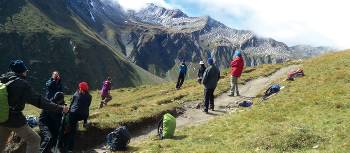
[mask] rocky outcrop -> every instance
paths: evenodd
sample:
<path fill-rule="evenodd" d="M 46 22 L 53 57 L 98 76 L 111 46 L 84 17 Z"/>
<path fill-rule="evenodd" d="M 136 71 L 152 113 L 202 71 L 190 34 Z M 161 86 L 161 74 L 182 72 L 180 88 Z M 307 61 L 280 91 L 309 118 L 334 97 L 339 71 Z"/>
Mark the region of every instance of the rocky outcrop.
<path fill-rule="evenodd" d="M 258 36 L 251 31 L 233 29 L 208 16 L 198 17 L 190 17 L 178 9 L 172 10 L 150 4 L 145 8 L 138 11 L 123 11 L 118 4 L 111 5 L 108 1 L 94 0 L 81 0 L 71 1 L 71 8 L 88 23 L 102 27 L 102 29 L 97 28 L 98 33 L 102 37 L 110 44 L 119 50 L 130 60 L 139 66 L 152 73 L 162 77 L 168 77 L 169 72 L 177 68 L 178 61 L 185 60 L 192 65 L 196 65 L 201 60 L 205 61 L 209 57 L 214 58 L 218 66 L 222 68 L 227 68 L 234 54 L 235 50 L 239 49 L 243 51 L 244 56 L 247 66 L 252 66 L 269 63 L 280 63 L 290 59 L 305 58 L 310 54 L 302 54 L 304 49 L 296 49 L 288 47 L 287 45 L 270 38 L 262 38 Z M 95 22 L 92 21 L 88 14 L 94 14 Z M 114 14 L 119 14 L 118 17 L 111 17 L 112 12 L 117 12 Z M 86 7 L 81 7 L 80 3 L 84 3 Z"/>

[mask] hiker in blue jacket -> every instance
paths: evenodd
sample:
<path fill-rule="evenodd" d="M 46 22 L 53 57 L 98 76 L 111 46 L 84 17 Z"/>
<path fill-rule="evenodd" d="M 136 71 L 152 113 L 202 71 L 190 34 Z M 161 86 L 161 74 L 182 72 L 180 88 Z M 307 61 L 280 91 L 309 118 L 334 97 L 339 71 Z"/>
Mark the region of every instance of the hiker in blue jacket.
<path fill-rule="evenodd" d="M 52 74 L 51 78 L 46 82 L 46 98 L 48 99 L 52 99 L 57 92 L 63 92 L 63 89 L 60 76 L 58 71 L 54 71 Z"/>
<path fill-rule="evenodd" d="M 185 77 L 187 73 L 187 64 L 186 66 L 185 62 L 184 60 L 180 66 L 179 71 L 179 73 L 178 80 L 176 85 L 176 89 L 180 89 L 183 83 L 184 83 Z"/>

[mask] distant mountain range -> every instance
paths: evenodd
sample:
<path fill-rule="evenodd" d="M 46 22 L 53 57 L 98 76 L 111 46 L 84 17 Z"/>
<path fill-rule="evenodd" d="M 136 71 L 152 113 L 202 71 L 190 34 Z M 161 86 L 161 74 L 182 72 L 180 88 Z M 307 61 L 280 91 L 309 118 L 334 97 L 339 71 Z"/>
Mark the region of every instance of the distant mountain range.
<path fill-rule="evenodd" d="M 205 60 L 209 57 L 213 57 L 221 68 L 228 67 L 236 49 L 243 49 L 246 65 L 251 66 L 268 63 L 280 63 L 287 60 L 310 57 L 333 49 L 326 47 L 313 47 L 309 46 L 301 47 L 289 47 L 285 44 L 277 41 L 271 38 L 265 38 L 259 37 L 251 31 L 233 29 L 208 16 L 198 17 L 191 17 L 178 9 L 173 10 L 164 8 L 153 4 L 148 4 L 148 6 L 138 11 L 129 11 L 125 12 L 121 6 L 106 0 L 77 0 L 72 6 L 72 10 L 84 18 L 87 23 L 91 23 L 102 37 L 119 49 L 126 57 L 139 66 L 159 76 L 174 78 L 178 63 L 182 60 L 188 61 L 193 71 L 200 60 Z"/>
<path fill-rule="evenodd" d="M 285 44 L 270 38 L 259 37 L 251 31 L 233 29 L 208 16 L 200 17 L 190 17 L 180 10 L 168 9 L 151 4 L 139 11 L 125 11 L 120 5 L 108 0 L 48 0 L 44 1 L 28 0 L 13 0 L 2 2 L 0 6 L 0 49 L 2 53 L 1 61 L 7 61 L 14 58 L 23 58 L 32 68 L 38 87 L 42 86 L 42 82 L 49 76 L 50 70 L 59 69 L 65 76 L 69 89 L 73 89 L 77 80 L 86 80 L 92 82 L 92 87 L 98 87 L 101 80 L 108 75 L 113 76 L 115 87 L 120 87 L 159 82 L 161 79 L 147 72 L 150 72 L 163 78 L 174 79 L 177 73 L 178 62 L 184 60 L 188 63 L 190 70 L 190 77 L 194 74 L 200 60 L 205 60 L 209 57 L 213 57 L 220 68 L 228 67 L 236 49 L 241 49 L 247 66 L 253 66 L 268 63 L 280 63 L 290 59 L 306 58 L 332 50 L 331 48 L 325 47 L 297 46 L 289 47 Z M 0 72 L 7 71 L 7 62 L 1 62 Z"/>

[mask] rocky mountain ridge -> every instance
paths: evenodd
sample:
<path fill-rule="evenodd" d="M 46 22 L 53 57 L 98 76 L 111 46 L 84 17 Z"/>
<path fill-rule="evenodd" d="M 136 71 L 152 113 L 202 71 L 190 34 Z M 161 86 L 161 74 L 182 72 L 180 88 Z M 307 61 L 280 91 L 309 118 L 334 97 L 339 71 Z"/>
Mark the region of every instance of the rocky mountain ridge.
<path fill-rule="evenodd" d="M 251 31 L 230 28 L 218 21 L 208 16 L 198 17 L 191 17 L 178 9 L 168 9 L 151 4 L 144 8 L 138 11 L 124 11 L 120 5 L 106 0 L 80 0 L 74 1 L 70 0 L 75 5 L 70 5 L 71 9 L 79 15 L 88 23 L 93 22 L 94 27 L 101 27 L 95 28 L 100 36 L 102 37 L 113 46 L 117 48 L 131 61 L 148 71 L 159 76 L 172 78 L 175 74 L 179 61 L 186 60 L 191 66 L 192 64 L 194 73 L 198 63 L 201 59 L 205 61 L 209 57 L 213 57 L 216 61 L 217 65 L 223 68 L 228 67 L 235 50 L 239 49 L 243 51 L 245 60 L 247 66 L 253 66 L 261 64 L 274 63 L 280 63 L 288 60 L 309 57 L 325 51 L 324 48 L 317 48 L 308 54 L 302 55 L 303 49 L 289 47 L 282 42 L 279 42 L 271 38 L 263 38 L 258 36 Z M 84 12 L 80 10 L 90 10 Z M 75 4 L 79 1 L 80 5 Z M 118 13 L 118 17 L 112 17 L 117 15 Z"/>

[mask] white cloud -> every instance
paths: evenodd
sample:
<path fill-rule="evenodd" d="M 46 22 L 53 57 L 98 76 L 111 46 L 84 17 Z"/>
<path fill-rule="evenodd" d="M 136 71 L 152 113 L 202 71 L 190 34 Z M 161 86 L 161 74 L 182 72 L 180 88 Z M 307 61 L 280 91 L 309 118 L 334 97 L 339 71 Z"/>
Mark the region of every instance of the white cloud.
<path fill-rule="evenodd" d="M 157 5 L 160 6 L 167 8 L 173 8 L 172 5 L 169 4 L 163 0 L 112 0 L 110 1 L 115 1 L 119 3 L 124 9 L 129 10 L 139 10 L 145 7 L 146 7 L 147 3 L 152 3 Z"/>
<path fill-rule="evenodd" d="M 231 27 L 253 31 L 259 35 L 265 37 L 271 37 L 279 41 L 285 42 L 289 45 L 304 44 L 331 46 L 342 48 L 350 48 L 350 44 L 348 40 L 350 36 L 350 20 L 348 20 L 350 1 L 344 0 L 213 0 L 154 0 L 112 0 L 121 4 L 124 8 L 129 9 L 138 10 L 146 6 L 147 3 L 153 3 L 168 8 L 180 8 L 186 5 L 186 12 L 192 12 L 188 9 L 195 5 L 201 9 L 196 11 L 196 14 L 209 15 L 226 23 Z"/>
<path fill-rule="evenodd" d="M 189 0 L 191 3 L 199 5 L 206 11 L 206 14 L 210 14 L 214 16 L 230 16 L 243 18 L 244 20 L 238 22 L 239 28 L 248 29 L 253 31 L 262 36 L 275 38 L 277 40 L 286 42 L 291 45 L 300 44 L 325 45 L 338 47 L 341 48 L 350 48 L 350 44 L 348 40 L 350 33 L 350 21 L 348 18 L 350 11 L 348 7 L 350 3 L 346 0 L 233 0 Z"/>

